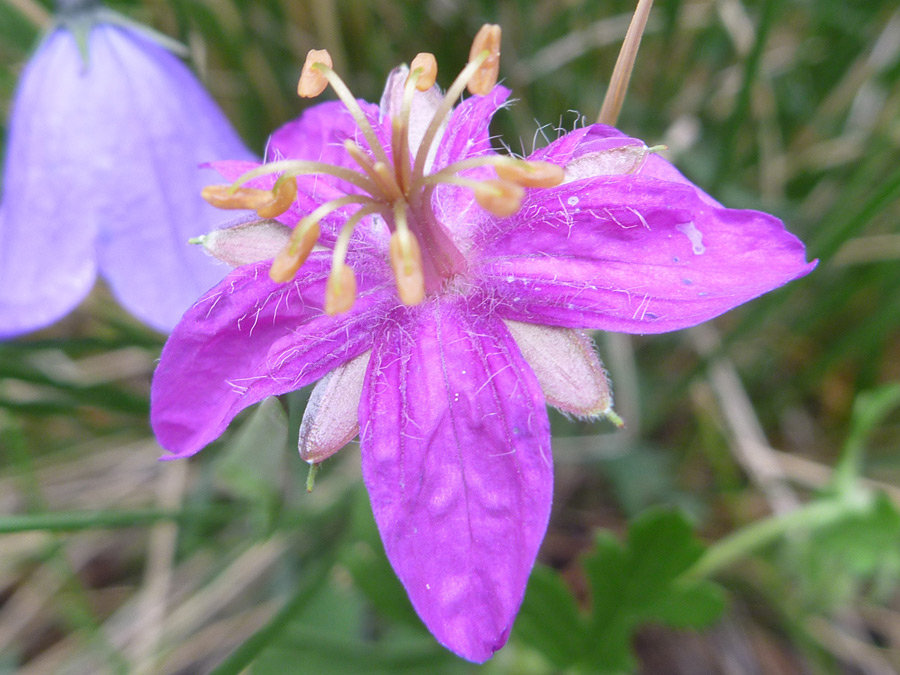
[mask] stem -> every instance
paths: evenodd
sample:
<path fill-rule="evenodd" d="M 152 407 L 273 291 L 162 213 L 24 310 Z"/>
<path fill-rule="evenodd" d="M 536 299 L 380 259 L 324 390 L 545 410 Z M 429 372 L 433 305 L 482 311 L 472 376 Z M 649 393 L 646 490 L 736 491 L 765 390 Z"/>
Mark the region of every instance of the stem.
<path fill-rule="evenodd" d="M 610 81 L 597 121 L 602 124 L 615 125 L 621 111 L 640 43 L 652 6 L 653 0 L 639 0 L 631 22 L 627 31 L 618 57 Z"/>
<path fill-rule="evenodd" d="M 701 578 L 713 576 L 743 558 L 773 543 L 791 531 L 799 529 L 812 530 L 830 525 L 868 508 L 870 503 L 870 496 L 864 493 L 858 493 L 842 498 L 813 501 L 792 512 L 752 523 L 728 536 L 709 547 L 701 558 L 683 574 L 685 578 Z"/>
<path fill-rule="evenodd" d="M 148 524 L 163 520 L 184 520 L 188 518 L 196 518 L 196 512 L 186 511 L 171 511 L 154 509 L 118 511 L 50 512 L 13 515 L 0 517 L 0 534 L 6 534 L 31 531 L 42 531 L 59 532 L 95 529 L 131 527 Z"/>

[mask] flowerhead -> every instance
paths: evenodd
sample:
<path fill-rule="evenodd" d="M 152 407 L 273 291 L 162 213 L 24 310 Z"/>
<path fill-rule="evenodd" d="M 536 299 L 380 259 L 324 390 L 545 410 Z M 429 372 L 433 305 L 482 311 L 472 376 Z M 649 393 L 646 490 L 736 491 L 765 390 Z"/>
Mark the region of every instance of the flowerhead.
<path fill-rule="evenodd" d="M 234 184 L 207 191 L 218 205 L 255 209 L 260 217 L 208 235 L 207 249 L 240 266 L 185 314 L 166 345 L 153 383 L 152 420 L 159 441 L 177 458 L 192 455 L 218 436 L 237 413 L 254 402 L 316 382 L 300 431 L 300 455 L 312 463 L 322 461 L 359 433 L 364 478 L 388 557 L 424 622 L 441 643 L 468 660 L 484 661 L 505 643 L 549 518 L 553 476 L 546 402 L 574 415 L 616 419 L 603 369 L 583 328 L 651 334 L 695 325 L 808 272 L 803 246 L 769 214 L 723 208 L 640 142 L 601 124 L 577 129 L 524 159 L 501 156 L 490 147 L 489 122 L 509 94 L 488 72 L 500 31 L 493 27 L 444 97 L 435 86 L 427 56 L 391 73 L 380 106 L 353 99 L 322 54 L 312 54 L 300 82 L 301 94 L 315 94 L 330 83 L 342 101 L 319 104 L 271 136 L 267 165 L 223 161 L 216 166 Z M 452 108 L 463 87 L 476 81 L 474 95 Z"/>
<path fill-rule="evenodd" d="M 223 267 L 186 242 L 218 221 L 217 211 L 198 197 L 213 172 L 199 169 L 200 163 L 223 158 L 252 158 L 223 115 L 190 71 L 173 55 L 141 31 L 90 2 L 78 2 L 41 44 L 21 76 L 11 113 L 0 212 L 0 337 L 13 336 L 46 326 L 69 312 L 91 289 L 99 270 L 120 302 L 136 316 L 156 329 L 169 331 L 197 296 L 223 277 Z"/>

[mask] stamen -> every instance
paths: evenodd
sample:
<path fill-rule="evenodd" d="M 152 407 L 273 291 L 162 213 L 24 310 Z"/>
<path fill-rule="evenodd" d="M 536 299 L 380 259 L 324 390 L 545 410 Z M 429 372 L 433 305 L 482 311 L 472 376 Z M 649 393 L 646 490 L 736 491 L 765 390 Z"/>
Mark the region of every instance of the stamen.
<path fill-rule="evenodd" d="M 501 179 L 517 184 L 523 187 L 536 188 L 545 188 L 554 187 L 562 183 L 565 177 L 565 172 L 562 167 L 548 162 L 516 160 L 512 162 L 495 164 L 495 171 Z"/>
<path fill-rule="evenodd" d="M 202 198 L 215 207 L 223 209 L 239 209 L 256 210 L 264 207 L 273 201 L 273 191 L 251 188 L 236 188 L 230 185 L 207 185 L 201 191 Z"/>
<path fill-rule="evenodd" d="M 332 69 L 329 65 L 322 63 L 313 63 L 312 68 L 320 72 L 326 79 L 352 116 L 368 142 L 377 160 L 389 164 L 388 158 L 383 146 L 378 139 L 372 127 L 357 101 L 341 78 Z"/>
<path fill-rule="evenodd" d="M 415 87 L 418 91 L 423 92 L 428 90 L 435 84 L 437 73 L 437 64 L 435 56 L 430 53 L 420 53 L 415 56 L 410 65 L 410 75 L 420 69 L 421 73 L 416 82 Z"/>
<path fill-rule="evenodd" d="M 392 149 L 395 165 L 395 171 L 401 190 L 408 190 L 410 183 L 409 150 L 409 126 L 413 97 L 416 90 L 426 91 L 428 87 L 420 89 L 420 84 L 426 76 L 422 67 L 411 68 L 405 83 L 401 105 L 401 112 L 399 116 L 392 118 Z M 417 61 L 428 60 L 420 57 L 432 57 L 435 77 L 437 67 L 433 55 L 421 53 L 413 61 L 413 65 Z M 432 85 L 435 78 L 431 77 Z"/>
<path fill-rule="evenodd" d="M 298 81 L 298 86 L 297 90 L 298 96 L 305 98 L 313 98 L 318 96 L 326 89 L 328 81 L 321 71 L 313 67 L 317 64 L 322 64 L 330 68 L 334 67 L 332 58 L 327 50 L 310 50 L 308 53 Z"/>
<path fill-rule="evenodd" d="M 301 160 L 282 160 L 264 164 L 241 175 L 231 184 L 230 191 L 234 192 L 244 184 L 258 177 L 279 173 L 283 173 L 282 178 L 304 175 L 323 174 L 333 176 L 350 183 L 371 194 L 375 188 L 373 182 L 357 172 L 350 169 L 321 162 Z"/>
<path fill-rule="evenodd" d="M 288 242 L 277 255 L 270 269 L 269 276 L 276 282 L 283 283 L 293 279 L 297 271 L 307 259 L 316 243 L 320 234 L 319 222 L 330 213 L 350 204 L 367 204 L 381 207 L 372 198 L 361 195 L 350 195 L 324 203 L 303 218 L 296 224 Z"/>
<path fill-rule="evenodd" d="M 345 264 L 346 255 L 349 247 L 349 242 L 356 225 L 365 217 L 382 209 L 382 205 L 378 204 L 364 206 L 351 216 L 343 225 L 334 246 L 332 258 L 332 270 L 326 287 L 325 310 L 327 314 L 332 315 L 348 311 L 354 304 L 356 292 L 356 282 L 352 269 Z"/>
<path fill-rule="evenodd" d="M 403 194 L 397 183 L 395 175 L 389 166 L 382 162 L 375 162 L 373 169 L 387 189 L 389 200 L 392 202 L 403 199 Z"/>
<path fill-rule="evenodd" d="M 351 157 L 363 170 L 371 179 L 374 190 L 369 191 L 376 197 L 390 202 L 393 194 L 397 191 L 392 186 L 396 187 L 395 182 L 393 179 L 386 183 L 382 174 L 376 169 L 376 165 L 360 146 L 350 139 L 344 140 L 344 148 Z M 384 164 L 379 161 L 378 164 Z"/>
<path fill-rule="evenodd" d="M 274 259 L 269 271 L 269 275 L 272 280 L 279 283 L 285 283 L 292 280 L 301 266 L 308 258 L 320 235 L 320 228 L 318 222 L 312 222 L 301 228 L 299 225 L 292 235 L 290 243 L 280 250 Z"/>
<path fill-rule="evenodd" d="M 407 194 L 415 194 L 422 183 L 425 162 L 432 144 L 441 125 L 451 110 L 454 104 L 470 80 L 489 56 L 489 52 L 485 50 L 476 56 L 459 74 L 446 93 L 424 134 L 416 155 L 411 182 Z"/>
<path fill-rule="evenodd" d="M 474 181 L 474 197 L 481 207 L 499 217 L 506 217 L 515 213 L 520 209 L 525 190 L 517 184 L 501 180 L 493 180 L 491 181 Z"/>
<path fill-rule="evenodd" d="M 448 178 L 468 169 L 484 166 L 492 166 L 502 179 L 527 187 L 553 187 L 560 184 L 564 179 L 565 173 L 562 168 L 548 162 L 523 160 L 512 157 L 495 154 L 470 158 L 456 162 L 442 169 L 423 178 L 422 184 L 436 184 L 442 182 L 446 182 Z"/>
<path fill-rule="evenodd" d="M 354 306 L 357 289 L 357 284 L 353 270 L 343 262 L 332 267 L 331 273 L 327 282 L 324 308 L 327 315 L 334 315 L 348 311 Z"/>
<path fill-rule="evenodd" d="M 493 24 L 484 24 L 474 38 L 469 57 L 470 61 L 474 61 L 478 55 L 484 51 L 488 51 L 488 56 L 483 62 L 481 66 L 468 83 L 468 91 L 474 95 L 487 95 L 497 83 L 499 72 L 499 66 L 501 35 L 501 29 L 499 25 Z"/>
<path fill-rule="evenodd" d="M 226 185 L 215 185 L 205 186 L 201 192 L 202 197 L 213 206 L 224 209 L 242 209 L 255 210 L 260 217 L 268 219 L 283 214 L 290 206 L 296 197 L 297 191 L 296 181 L 291 178 L 285 179 L 278 180 L 272 190 L 266 190 L 250 188 L 243 188 Z"/>
<path fill-rule="evenodd" d="M 403 304 L 410 306 L 421 303 L 425 296 L 425 289 L 421 250 L 415 235 L 410 232 L 406 222 L 405 205 L 399 203 L 395 209 L 395 219 L 398 227 L 391 237 L 389 247 L 391 264 L 395 277 L 399 297 Z"/>
<path fill-rule="evenodd" d="M 283 176 L 277 180 L 273 188 L 274 198 L 271 202 L 263 207 L 257 209 L 257 214 L 263 218 L 274 218 L 282 214 L 288 210 L 296 198 L 297 194 L 297 183 L 294 177 L 287 177 Z"/>

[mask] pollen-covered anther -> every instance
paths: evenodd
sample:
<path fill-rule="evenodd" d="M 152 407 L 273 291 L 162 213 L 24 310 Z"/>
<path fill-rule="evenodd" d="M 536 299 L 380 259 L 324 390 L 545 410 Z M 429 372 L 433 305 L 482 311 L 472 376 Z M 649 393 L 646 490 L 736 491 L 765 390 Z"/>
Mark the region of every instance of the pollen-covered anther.
<path fill-rule="evenodd" d="M 474 195 L 477 202 L 484 209 L 499 217 L 509 216 L 517 212 L 521 206 L 521 202 L 524 197 L 524 189 L 519 185 L 503 180 L 486 180 L 478 183 L 474 188 Z"/>
<path fill-rule="evenodd" d="M 213 206 L 223 209 L 238 209 L 257 210 L 273 202 L 273 191 L 250 188 L 233 188 L 229 185 L 210 185 L 203 188 L 201 194 L 204 199 Z"/>
<path fill-rule="evenodd" d="M 297 93 L 299 97 L 313 98 L 321 94 L 327 88 L 328 80 L 318 65 L 320 64 L 330 69 L 334 67 L 332 58 L 327 50 L 309 50 L 298 83 Z"/>
<path fill-rule="evenodd" d="M 270 279 L 279 283 L 285 283 L 292 280 L 301 266 L 308 258 L 320 235 L 320 227 L 317 222 L 307 226 L 299 225 L 293 234 L 289 243 L 277 253 L 269 272 Z"/>
<path fill-rule="evenodd" d="M 565 177 L 565 173 L 562 167 L 548 162 L 517 160 L 509 163 L 497 164 L 494 170 L 501 179 L 529 188 L 545 188 L 554 187 L 562 183 Z"/>
<path fill-rule="evenodd" d="M 283 177 L 277 181 L 271 193 L 273 196 L 270 202 L 256 209 L 258 215 L 262 218 L 273 218 L 282 214 L 290 208 L 297 195 L 297 184 L 295 178 L 291 177 Z"/>
<path fill-rule="evenodd" d="M 485 95 L 489 93 L 497 82 L 499 74 L 499 67 L 501 36 L 501 29 L 499 25 L 493 24 L 484 24 L 476 35 L 470 50 L 469 61 L 473 61 L 480 56 L 483 52 L 487 52 L 487 57 L 466 85 L 468 90 L 472 95 Z"/>
<path fill-rule="evenodd" d="M 416 89 L 423 92 L 428 90 L 435 84 L 437 75 L 437 64 L 435 56 L 430 53 L 420 53 L 415 56 L 410 65 L 409 70 L 410 74 L 414 73 L 418 70 L 421 71 L 415 85 Z"/>
<path fill-rule="evenodd" d="M 403 304 L 409 306 L 416 305 L 422 302 L 425 296 L 424 276 L 420 246 L 414 234 L 406 230 L 398 230 L 392 234 L 389 245 L 390 259 L 397 286 L 398 295 Z"/>
<path fill-rule="evenodd" d="M 335 315 L 349 311 L 354 306 L 357 290 L 357 285 L 355 275 L 352 269 L 344 263 L 336 263 L 332 268 L 326 287 L 325 304 L 325 312 L 329 315 Z"/>

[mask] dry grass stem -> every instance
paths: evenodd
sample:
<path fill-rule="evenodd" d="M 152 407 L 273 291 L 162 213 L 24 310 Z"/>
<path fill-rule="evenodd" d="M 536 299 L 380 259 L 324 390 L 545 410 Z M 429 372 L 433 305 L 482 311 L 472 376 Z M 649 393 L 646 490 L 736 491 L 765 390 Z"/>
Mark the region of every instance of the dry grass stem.
<path fill-rule="evenodd" d="M 622 107 L 641 40 L 652 6 L 653 0 L 638 0 L 638 4 L 624 39 L 597 121 L 602 124 L 615 125 Z"/>

